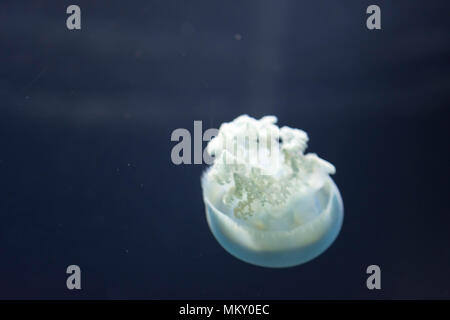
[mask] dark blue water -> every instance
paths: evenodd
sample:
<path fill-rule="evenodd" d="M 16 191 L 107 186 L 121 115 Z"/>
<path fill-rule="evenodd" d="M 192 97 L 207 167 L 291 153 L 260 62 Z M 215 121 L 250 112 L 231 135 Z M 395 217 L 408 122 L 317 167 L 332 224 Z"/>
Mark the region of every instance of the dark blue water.
<path fill-rule="evenodd" d="M 365 26 L 367 1 L 75 1 L 82 9 L 82 30 L 70 31 L 65 27 L 66 7 L 74 1 L 1 1 L 0 11 L 0 298 L 450 298 L 449 122 L 450 84 L 449 1 L 376 1 L 382 11 L 382 31 L 368 31 Z M 215 127 L 244 113 L 257 117 L 274 113 L 281 124 L 304 129 L 311 138 L 308 150 L 332 162 L 338 170 L 334 178 L 342 193 L 345 209 L 344 227 L 335 243 L 320 257 L 300 267 L 278 270 L 259 268 L 237 260 L 223 250 L 210 233 L 206 222 L 200 184 L 202 165 L 174 165 L 170 159 L 172 131 L 179 127 L 193 131 L 193 120 L 202 120 L 204 129 Z M 369 291 L 366 287 L 366 268 L 373 263 L 382 267 L 382 291 Z M 78 264 L 82 271 L 82 291 L 66 290 L 66 266 Z"/>

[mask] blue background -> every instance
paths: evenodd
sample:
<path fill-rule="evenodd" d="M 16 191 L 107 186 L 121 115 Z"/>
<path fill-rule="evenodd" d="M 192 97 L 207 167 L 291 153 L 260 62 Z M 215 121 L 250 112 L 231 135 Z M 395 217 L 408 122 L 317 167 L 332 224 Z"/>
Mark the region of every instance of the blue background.
<path fill-rule="evenodd" d="M 369 31 L 365 26 L 369 1 L 35 1 L 1 1 L 0 11 L 0 298 L 207 298 L 296 299 L 327 298 L 450 298 L 449 122 L 450 84 L 449 1 L 375 1 L 382 9 L 382 31 Z M 335 178 L 344 199 L 345 217 L 343 228 L 336 242 L 320 257 L 302 266 L 280 270 L 259 268 L 234 259 L 219 246 L 207 227 L 199 180 L 204 165 L 174 165 L 170 159 L 172 131 L 179 127 L 193 131 L 193 120 L 203 120 L 204 129 L 215 127 L 244 113 L 257 117 L 274 113 L 281 124 L 304 129 L 310 137 L 309 149 L 337 166 Z M 65 25 L 67 5 L 76 3 L 82 8 L 82 31 L 68 31 Z M 382 269 L 382 291 L 369 291 L 366 287 L 366 266 L 377 263 Z M 82 269 L 82 291 L 66 290 L 66 266 L 77 263 Z"/>

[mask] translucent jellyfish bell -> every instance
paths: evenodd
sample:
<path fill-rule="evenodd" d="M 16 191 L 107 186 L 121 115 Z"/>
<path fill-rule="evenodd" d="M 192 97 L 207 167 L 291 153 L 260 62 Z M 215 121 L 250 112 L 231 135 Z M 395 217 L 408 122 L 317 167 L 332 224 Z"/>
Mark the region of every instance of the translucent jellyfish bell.
<path fill-rule="evenodd" d="M 267 116 L 259 120 L 243 115 L 231 122 L 222 124 L 216 137 L 208 143 L 207 152 L 216 157 L 213 164 L 202 176 L 202 186 L 208 224 L 217 241 L 232 255 L 251 264 L 267 267 L 289 267 L 304 263 L 323 253 L 335 240 L 341 228 L 343 220 L 343 205 L 339 190 L 329 175 L 336 171 L 333 165 L 314 154 L 304 154 L 307 145 L 308 137 L 304 131 L 287 127 L 279 128 L 275 124 L 277 120 L 275 116 Z"/>

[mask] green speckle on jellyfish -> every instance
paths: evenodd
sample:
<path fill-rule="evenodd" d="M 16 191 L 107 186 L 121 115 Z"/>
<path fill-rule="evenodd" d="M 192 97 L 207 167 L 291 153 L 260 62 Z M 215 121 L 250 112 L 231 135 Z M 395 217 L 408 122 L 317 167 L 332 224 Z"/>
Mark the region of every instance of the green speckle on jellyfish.
<path fill-rule="evenodd" d="M 335 240 L 341 228 L 343 220 L 343 203 L 338 189 L 330 176 L 336 171 L 332 164 L 311 153 L 304 154 L 309 138 L 304 131 L 287 127 L 280 128 L 276 125 L 277 117 L 267 116 L 259 120 L 243 115 L 228 123 L 222 124 L 217 135 L 208 143 L 207 152 L 215 157 L 213 165 L 206 170 L 202 178 L 202 186 L 208 224 L 213 234 L 222 247 L 235 257 L 251 264 L 267 267 L 288 267 L 302 264 L 316 257 L 325 251 Z"/>

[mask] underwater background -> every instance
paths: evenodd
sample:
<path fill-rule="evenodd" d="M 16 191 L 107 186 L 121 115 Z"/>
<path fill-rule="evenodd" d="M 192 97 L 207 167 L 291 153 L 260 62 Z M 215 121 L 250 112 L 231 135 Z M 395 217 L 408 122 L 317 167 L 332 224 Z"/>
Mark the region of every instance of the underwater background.
<path fill-rule="evenodd" d="M 384 299 L 450 298 L 449 122 L 450 116 L 450 5 L 448 1 L 244 1 L 35 1 L 1 1 L 0 13 L 0 298 L 215 299 Z M 337 172 L 333 177 L 343 196 L 345 213 L 342 231 L 330 249 L 312 261 L 292 269 L 267 269 L 249 265 L 231 256 L 215 241 L 207 225 L 199 178 L 205 165 L 174 165 L 171 161 L 171 131 L 181 127 L 193 132 L 193 120 L 203 120 L 203 129 L 216 128 L 242 114 L 258 117 L 274 114 L 279 118 L 279 124 L 304 129 L 310 136 L 309 150 L 336 165 Z M 66 289 L 66 268 L 73 263 L 82 269 L 82 291 Z M 373 3 L 381 7 L 382 30 L 370 31 L 366 28 L 366 8 Z M 66 27 L 66 9 L 71 3 L 81 6 L 81 31 L 69 31 Z M 380 265 L 382 290 L 366 289 L 366 267 L 373 264 Z"/>

